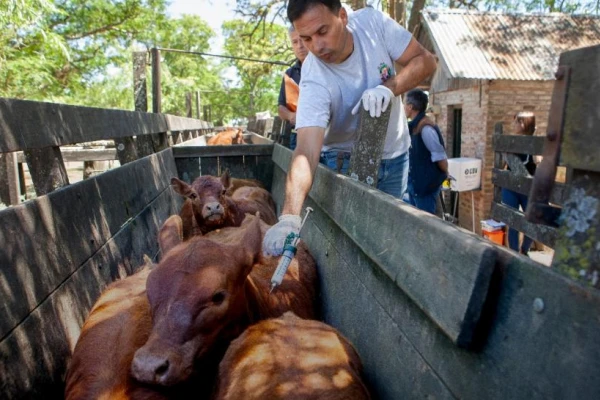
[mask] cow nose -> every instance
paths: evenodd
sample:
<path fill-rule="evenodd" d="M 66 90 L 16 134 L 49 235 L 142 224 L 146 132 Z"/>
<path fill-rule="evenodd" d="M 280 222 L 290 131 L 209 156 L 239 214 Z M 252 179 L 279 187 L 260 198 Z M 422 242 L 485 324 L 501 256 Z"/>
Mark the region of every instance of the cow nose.
<path fill-rule="evenodd" d="M 220 203 L 218 202 L 212 202 L 214 203 L 210 203 L 206 204 L 206 210 L 210 213 L 220 212 L 222 207 Z"/>
<path fill-rule="evenodd" d="M 135 356 L 132 363 L 132 375 L 138 380 L 145 383 L 156 384 L 165 384 L 168 379 L 170 366 L 170 361 L 166 358 L 147 353 L 142 353 Z"/>

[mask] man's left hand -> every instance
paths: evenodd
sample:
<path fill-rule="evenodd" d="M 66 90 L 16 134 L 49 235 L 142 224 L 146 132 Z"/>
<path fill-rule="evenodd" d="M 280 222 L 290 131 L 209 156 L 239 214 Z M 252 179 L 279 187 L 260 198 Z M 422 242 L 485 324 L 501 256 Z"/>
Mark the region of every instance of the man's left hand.
<path fill-rule="evenodd" d="M 362 103 L 365 110 L 369 112 L 371 117 L 380 117 L 383 112 L 385 112 L 392 98 L 395 97 L 394 93 L 390 89 L 383 85 L 379 85 L 372 89 L 368 89 L 364 91 L 362 97 L 352 110 L 352 115 L 354 115 L 358 112 L 360 104 Z"/>

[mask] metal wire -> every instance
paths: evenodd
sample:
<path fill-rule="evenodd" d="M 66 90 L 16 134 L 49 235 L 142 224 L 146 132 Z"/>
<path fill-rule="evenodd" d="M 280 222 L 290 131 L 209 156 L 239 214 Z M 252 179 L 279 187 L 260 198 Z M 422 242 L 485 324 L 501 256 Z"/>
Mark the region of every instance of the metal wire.
<path fill-rule="evenodd" d="M 270 64 L 279 65 L 289 66 L 293 64 L 293 61 L 288 63 L 281 61 L 273 61 L 254 59 L 250 58 L 221 55 L 200 52 L 188 51 L 176 49 L 162 48 L 158 48 L 156 50 L 169 52 L 191 54 L 196 55 L 216 57 L 223 58 L 239 60 L 255 62 Z"/>

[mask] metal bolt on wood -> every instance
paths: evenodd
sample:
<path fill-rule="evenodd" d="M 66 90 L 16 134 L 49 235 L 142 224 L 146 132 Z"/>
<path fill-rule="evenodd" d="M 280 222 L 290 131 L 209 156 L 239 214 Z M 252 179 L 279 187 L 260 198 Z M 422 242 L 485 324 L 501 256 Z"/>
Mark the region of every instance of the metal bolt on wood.
<path fill-rule="evenodd" d="M 545 307 L 543 299 L 539 298 L 535 298 L 533 304 L 533 308 L 535 312 L 539 313 L 543 312 Z"/>

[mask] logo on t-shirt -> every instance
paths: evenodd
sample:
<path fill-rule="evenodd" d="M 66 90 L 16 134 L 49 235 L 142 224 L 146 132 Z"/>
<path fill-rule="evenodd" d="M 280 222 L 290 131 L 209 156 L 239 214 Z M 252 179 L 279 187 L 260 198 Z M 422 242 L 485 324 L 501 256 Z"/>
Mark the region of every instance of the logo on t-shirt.
<path fill-rule="evenodd" d="M 392 73 L 391 69 L 386 63 L 382 62 L 379 66 L 378 68 L 379 70 L 382 83 L 384 83 L 390 78 Z"/>

